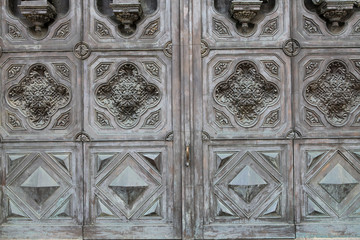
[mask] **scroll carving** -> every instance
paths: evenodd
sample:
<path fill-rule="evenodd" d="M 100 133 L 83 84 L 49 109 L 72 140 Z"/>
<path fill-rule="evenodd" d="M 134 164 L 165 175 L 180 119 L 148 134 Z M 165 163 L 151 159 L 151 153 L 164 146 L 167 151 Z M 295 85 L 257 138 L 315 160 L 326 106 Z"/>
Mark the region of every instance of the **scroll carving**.
<path fill-rule="evenodd" d="M 242 61 L 235 67 L 235 71 L 228 79 L 217 84 L 214 90 L 213 95 L 216 103 L 227 108 L 234 116 L 236 122 L 243 127 L 252 127 L 258 122 L 260 114 L 268 107 L 273 105 L 280 99 L 279 90 L 277 85 L 266 80 L 265 77 L 260 74 L 255 64 L 249 61 Z"/>
<path fill-rule="evenodd" d="M 46 127 L 51 120 L 51 117 L 60 109 L 68 105 L 71 99 L 71 90 L 66 86 L 57 82 L 50 74 L 46 66 L 42 64 L 37 64 L 30 67 L 27 75 L 17 84 L 9 88 L 7 95 L 7 100 L 11 107 L 19 110 L 27 119 L 30 126 L 35 129 L 42 129 Z"/>
<path fill-rule="evenodd" d="M 108 109 L 108 110 L 115 118 L 116 123 L 123 128 L 132 128 L 137 125 L 142 115 L 149 109 L 156 106 L 160 102 L 161 96 L 159 88 L 155 85 L 150 83 L 140 74 L 137 66 L 132 63 L 125 63 L 119 67 L 116 74 L 112 76 L 108 82 L 100 85 L 96 90 L 95 93 L 96 100 L 99 105 Z"/>
<path fill-rule="evenodd" d="M 324 114 L 327 121 L 334 126 L 341 126 L 345 125 L 349 118 L 351 113 L 360 105 L 360 80 L 355 77 L 352 73 L 348 71 L 348 68 L 345 63 L 339 60 L 334 60 L 327 65 L 325 70 L 318 79 L 310 82 L 304 89 L 304 96 L 306 101 L 311 105 L 316 107 Z"/>

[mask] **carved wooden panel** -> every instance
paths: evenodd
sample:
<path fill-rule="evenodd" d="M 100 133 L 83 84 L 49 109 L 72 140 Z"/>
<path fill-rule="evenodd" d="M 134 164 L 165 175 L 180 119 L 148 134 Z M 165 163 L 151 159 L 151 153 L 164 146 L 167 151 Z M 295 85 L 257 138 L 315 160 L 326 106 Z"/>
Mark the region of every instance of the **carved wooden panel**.
<path fill-rule="evenodd" d="M 152 231 L 151 238 L 177 238 L 175 230 L 178 219 L 180 208 L 179 201 L 175 201 L 181 192 L 174 193 L 179 176 L 174 176 L 174 163 L 171 143 L 166 144 L 153 142 L 133 142 L 131 143 L 93 143 L 85 145 L 85 166 L 85 177 L 90 180 L 86 183 L 86 218 L 85 236 L 90 238 L 111 239 L 127 238 L 129 236 L 140 238 L 149 237 L 148 232 Z"/>
<path fill-rule="evenodd" d="M 13 0 L 1 0 L 2 9 L 1 20 L 1 36 L 4 47 L 9 50 L 17 49 L 19 50 L 25 47 L 35 50 L 50 50 L 71 50 L 80 39 L 81 23 L 81 16 L 82 14 L 80 1 L 61 0 L 62 1 L 46 0 L 29 1 Z"/>
<path fill-rule="evenodd" d="M 341 141 L 333 140 L 306 140 L 304 141 L 296 141 L 295 150 L 295 186 L 297 194 L 296 200 L 296 221 L 299 225 L 297 228 L 297 236 L 302 237 L 322 236 L 325 237 L 345 237 L 358 236 L 359 228 L 358 224 L 360 216 L 360 149 L 358 140 L 345 140 Z"/>
<path fill-rule="evenodd" d="M 212 142 L 204 144 L 204 202 L 199 204 L 204 206 L 204 238 L 245 238 L 249 237 L 264 238 L 269 230 L 273 228 L 276 223 L 276 229 L 271 236 L 275 238 L 286 237 L 290 238 L 294 236 L 293 226 L 287 224 L 293 219 L 291 210 L 292 202 L 292 152 L 291 141 L 245 141 L 226 141 L 222 142 Z M 253 224 L 258 226 L 252 229 Z"/>
<path fill-rule="evenodd" d="M 256 47 L 260 45 L 264 46 L 269 45 L 281 47 L 283 42 L 290 37 L 290 29 L 287 27 L 289 23 L 289 0 L 283 1 L 274 0 L 264 1 L 247 1 L 242 3 L 242 1 L 216 0 L 215 1 L 207 0 L 202 2 L 202 37 L 211 45 L 215 44 L 220 47 L 235 47 L 244 46 L 249 47 L 251 46 Z"/>
<path fill-rule="evenodd" d="M 293 12 L 292 16 L 294 24 L 292 29 L 293 37 L 300 41 L 302 46 L 335 46 L 337 42 L 341 47 L 349 46 L 358 46 L 358 41 L 360 34 L 360 23 L 359 19 L 360 15 L 360 6 L 359 2 L 355 0 L 345 1 L 330 1 L 326 0 L 322 1 L 308 0 L 303 0 L 299 1 L 295 1 L 293 5 Z"/>
<path fill-rule="evenodd" d="M 59 53 L 46 54 L 40 53 L 28 55 L 24 54 L 12 53 L 14 54 L 4 54 L 1 74 L 1 88 L 2 92 L 1 117 L 1 126 L 0 131 L 3 139 L 14 140 L 21 140 L 60 139 L 72 140 L 76 134 L 81 128 L 81 98 L 80 77 L 81 71 L 78 60 L 72 55 L 67 55 Z"/>
<path fill-rule="evenodd" d="M 123 1 L 121 4 L 117 3 L 122 1 L 115 1 L 112 3 L 108 0 L 84 0 L 85 15 L 84 28 L 85 29 L 84 40 L 89 43 L 91 47 L 112 49 L 125 48 L 138 48 L 142 49 L 155 47 L 162 48 L 167 42 L 171 40 L 170 36 L 171 30 L 171 0 L 165 0 L 131 1 L 127 3 Z M 128 15 L 125 15 L 126 11 L 130 11 Z M 133 2 L 138 2 L 132 6 Z"/>
<path fill-rule="evenodd" d="M 123 52 L 121 57 L 114 53 L 105 54 L 95 53 L 87 60 L 87 67 L 85 73 L 88 79 L 85 83 L 85 112 L 84 110 L 85 129 L 93 139 L 131 139 L 148 138 L 165 140 L 167 134 L 172 131 L 171 112 L 173 108 L 171 104 L 172 93 L 171 92 L 172 85 L 171 72 L 171 61 L 161 52 L 151 54 L 128 52 Z"/>
<path fill-rule="evenodd" d="M 203 58 L 203 112 L 204 130 L 209 133 L 211 137 L 219 138 L 240 137 L 283 137 L 290 128 L 291 124 L 290 95 L 291 84 L 290 77 L 290 59 L 279 50 L 270 52 L 260 51 L 253 51 L 250 53 L 246 51 L 210 51 L 209 55 Z"/>
<path fill-rule="evenodd" d="M 51 236 L 55 238 L 62 236 L 66 233 L 68 237 L 78 238 L 82 235 L 81 227 L 83 219 L 82 216 L 82 185 L 80 184 L 82 180 L 82 162 L 81 144 L 71 143 L 64 143 L 60 144 L 52 142 L 53 143 L 42 143 L 40 148 L 38 143 L 6 143 L 2 144 L 1 158 L 1 169 L 0 173 L 2 181 L 3 191 L 3 198 L 1 202 L 1 214 L 0 219 L 5 222 L 0 229 L 2 238 L 23 238 L 25 231 L 32 239 L 38 239 Z M 51 225 L 51 228 L 42 228 L 46 225 Z"/>
<path fill-rule="evenodd" d="M 295 96 L 296 100 L 294 105 L 295 109 L 296 128 L 306 137 L 335 137 L 358 136 L 360 117 L 360 96 L 359 92 L 360 82 L 360 55 L 354 53 L 352 49 L 338 51 L 334 50 L 324 52 L 323 50 L 303 50 L 296 58 L 297 63 L 295 69 L 297 73 L 294 80 L 296 92 Z"/>

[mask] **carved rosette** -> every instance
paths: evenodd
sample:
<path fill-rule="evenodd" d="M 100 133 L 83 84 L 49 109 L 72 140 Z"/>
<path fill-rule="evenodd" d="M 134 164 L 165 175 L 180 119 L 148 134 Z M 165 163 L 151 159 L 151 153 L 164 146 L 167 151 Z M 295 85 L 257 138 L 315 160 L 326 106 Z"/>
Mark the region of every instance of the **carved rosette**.
<path fill-rule="evenodd" d="M 328 64 L 325 70 L 318 79 L 310 82 L 304 89 L 304 98 L 309 104 L 316 107 L 324 114 L 327 121 L 334 126 L 344 126 L 349 119 L 350 115 L 360 104 L 360 80 L 356 78 L 353 74 L 349 72 L 345 63 L 339 60 L 334 60 Z"/>
<path fill-rule="evenodd" d="M 265 77 L 260 74 L 255 64 L 249 61 L 242 61 L 235 67 L 235 71 L 228 79 L 217 84 L 213 92 L 213 96 L 217 104 L 225 107 L 233 114 L 236 121 L 241 127 L 252 127 L 258 122 L 260 114 L 265 111 L 266 108 L 275 104 L 280 98 L 278 86 L 275 84 L 266 80 Z"/>
<path fill-rule="evenodd" d="M 145 77 L 140 74 L 137 66 L 132 63 L 125 63 L 119 67 L 116 74 L 112 76 L 108 82 L 100 85 L 98 87 L 95 91 L 95 98 L 97 103 L 101 106 L 108 109 L 108 110 L 115 118 L 115 120 L 120 127 L 128 129 L 135 127 L 138 123 L 141 117 L 147 110 L 156 106 L 161 101 L 161 94 L 159 88 L 155 85 L 148 82 Z"/>
<path fill-rule="evenodd" d="M 50 122 L 53 115 L 60 109 L 68 105 L 71 99 L 71 90 L 66 86 L 57 82 L 50 74 L 46 66 L 42 64 L 37 64 L 30 67 L 30 68 L 26 76 L 17 84 L 9 88 L 6 98 L 10 106 L 20 111 L 27 119 L 30 126 L 35 129 L 44 129 Z"/>

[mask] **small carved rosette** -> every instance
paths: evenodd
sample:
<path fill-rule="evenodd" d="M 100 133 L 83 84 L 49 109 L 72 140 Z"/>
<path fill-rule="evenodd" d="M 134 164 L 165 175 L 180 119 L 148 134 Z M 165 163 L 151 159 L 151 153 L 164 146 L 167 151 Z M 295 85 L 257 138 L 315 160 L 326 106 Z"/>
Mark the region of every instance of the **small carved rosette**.
<path fill-rule="evenodd" d="M 156 106 L 161 101 L 161 96 L 159 88 L 155 85 L 148 82 L 144 76 L 140 74 L 137 66 L 132 63 L 125 63 L 119 67 L 116 74 L 111 77 L 109 81 L 98 86 L 98 87 L 95 91 L 95 98 L 97 103 L 102 107 L 106 108 L 114 117 L 117 124 L 121 127 L 127 129 L 135 127 L 138 124 L 141 117 L 147 110 Z"/>
<path fill-rule="evenodd" d="M 10 106 L 18 110 L 21 114 L 25 116 L 29 125 L 35 129 L 43 129 L 47 127 L 50 122 L 53 115 L 60 109 L 68 105 L 71 99 L 71 90 L 66 86 L 57 82 L 53 76 L 49 72 L 48 68 L 42 64 L 36 64 L 31 66 L 26 75 L 19 83 L 9 88 L 6 98 Z"/>
<path fill-rule="evenodd" d="M 237 123 L 243 127 L 252 127 L 257 123 L 261 114 L 268 107 L 273 105 L 280 99 L 279 90 L 276 84 L 273 83 L 266 80 L 264 76 L 260 74 L 255 64 L 250 61 L 241 61 L 235 68 L 235 70 L 232 75 L 225 80 L 217 84 L 214 90 L 213 95 L 216 103 L 227 108 L 228 111 L 232 113 Z"/>

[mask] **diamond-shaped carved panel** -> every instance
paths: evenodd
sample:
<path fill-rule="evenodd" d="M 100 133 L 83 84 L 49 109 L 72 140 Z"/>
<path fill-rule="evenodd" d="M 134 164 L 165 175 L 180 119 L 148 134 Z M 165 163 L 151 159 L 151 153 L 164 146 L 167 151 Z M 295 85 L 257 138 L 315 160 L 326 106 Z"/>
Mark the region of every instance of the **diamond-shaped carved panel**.
<path fill-rule="evenodd" d="M 31 54 L 21 53 L 4 54 L 5 61 L 1 65 L 2 69 L 1 74 L 2 79 L 1 84 L 3 99 L 0 107 L 0 111 L 4 113 L 1 116 L 0 132 L 4 139 L 19 140 L 53 140 L 57 139 L 68 140 L 72 140 L 76 134 L 80 131 L 81 111 L 81 90 L 79 81 L 81 73 L 80 62 L 72 54 L 69 56 L 64 53 L 43 53 Z M 21 66 L 19 73 L 13 78 L 8 78 L 10 69 L 15 66 Z"/>

